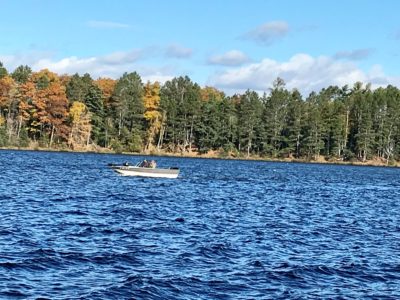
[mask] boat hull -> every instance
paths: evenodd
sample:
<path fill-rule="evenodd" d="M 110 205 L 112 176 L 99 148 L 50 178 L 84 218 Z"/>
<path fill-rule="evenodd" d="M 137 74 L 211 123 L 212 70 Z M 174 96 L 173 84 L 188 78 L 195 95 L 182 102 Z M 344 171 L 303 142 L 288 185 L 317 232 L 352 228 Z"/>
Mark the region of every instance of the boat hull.
<path fill-rule="evenodd" d="M 149 168 L 145 168 L 133 166 L 112 166 L 111 168 L 116 172 L 123 176 L 138 176 L 145 177 L 166 178 L 177 178 L 179 174 L 179 169 L 165 169 Z"/>

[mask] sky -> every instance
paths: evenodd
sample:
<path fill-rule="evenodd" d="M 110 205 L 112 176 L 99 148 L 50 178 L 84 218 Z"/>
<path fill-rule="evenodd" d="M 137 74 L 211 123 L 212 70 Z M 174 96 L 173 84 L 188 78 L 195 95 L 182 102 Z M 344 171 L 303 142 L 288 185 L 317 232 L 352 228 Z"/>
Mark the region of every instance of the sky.
<path fill-rule="evenodd" d="M 347 84 L 351 87 L 357 81 L 370 84 L 374 88 L 390 84 L 400 87 L 400 1 L 396 0 L 226 0 L 125 0 L 0 0 L 0 60 L 10 73 L 20 65 L 29 65 L 35 72 L 45 68 L 58 74 L 89 73 L 93 78 L 106 77 L 117 79 L 125 72 L 137 72 L 144 82 L 164 82 L 178 76 L 187 76 L 202 87 L 211 86 L 221 90 L 227 94 L 242 93 L 248 89 L 261 93 L 269 91 L 277 76 L 284 80 L 288 89 L 298 89 L 305 97 L 312 91 L 318 91 L 331 85 L 343 86 Z"/>

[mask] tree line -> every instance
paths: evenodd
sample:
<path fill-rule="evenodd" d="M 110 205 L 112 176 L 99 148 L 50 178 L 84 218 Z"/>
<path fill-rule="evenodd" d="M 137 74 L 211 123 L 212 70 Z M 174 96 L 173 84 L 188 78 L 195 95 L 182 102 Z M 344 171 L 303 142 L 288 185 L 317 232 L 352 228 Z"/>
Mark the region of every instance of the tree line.
<path fill-rule="evenodd" d="M 261 95 L 251 90 L 230 96 L 213 87 L 201 87 L 186 76 L 173 78 L 162 85 L 157 82 L 144 83 L 137 72 L 125 73 L 117 80 L 106 78 L 92 79 L 89 74 L 59 75 L 46 69 L 34 73 L 29 66 L 19 66 L 11 73 L 0 63 L 0 147 L 28 147 L 35 145 L 42 147 L 76 150 L 106 148 L 119 152 L 174 153 L 207 153 L 211 151 L 238 157 L 292 158 L 312 160 L 325 159 L 345 161 L 379 159 L 388 163 L 398 161 L 400 157 L 400 90 L 394 86 L 372 90 L 369 84 L 357 82 L 352 86 L 329 86 L 318 92 L 311 92 L 305 99 L 297 89 L 288 90 L 282 78 L 276 79 L 267 93 Z"/>

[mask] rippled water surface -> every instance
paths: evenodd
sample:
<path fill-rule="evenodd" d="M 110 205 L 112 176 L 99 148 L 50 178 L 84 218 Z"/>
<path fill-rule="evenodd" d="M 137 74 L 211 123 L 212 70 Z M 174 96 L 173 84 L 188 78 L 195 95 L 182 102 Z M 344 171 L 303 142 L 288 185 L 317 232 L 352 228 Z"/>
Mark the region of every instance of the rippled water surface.
<path fill-rule="evenodd" d="M 156 157 L 159 166 L 178 166 L 182 170 L 178 179 L 156 179 L 119 176 L 107 167 L 108 163 L 129 161 L 134 163 L 143 158 L 136 156 L 10 151 L 0 151 L 0 299 L 224 299 L 373 298 L 400 299 L 400 169 L 309 164 L 294 164 L 248 161 L 212 160 Z"/>

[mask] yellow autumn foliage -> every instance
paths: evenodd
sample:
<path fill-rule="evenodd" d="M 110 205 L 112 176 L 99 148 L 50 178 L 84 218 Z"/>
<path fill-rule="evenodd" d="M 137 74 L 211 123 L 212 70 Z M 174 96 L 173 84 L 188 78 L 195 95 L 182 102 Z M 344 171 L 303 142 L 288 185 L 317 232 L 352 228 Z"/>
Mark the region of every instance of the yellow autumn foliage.
<path fill-rule="evenodd" d="M 44 77 L 48 79 L 49 82 L 59 82 L 60 80 L 59 76 L 55 73 L 50 71 L 47 69 L 43 69 L 38 72 L 34 72 L 33 71 L 31 80 L 36 83 L 42 78 Z"/>
<path fill-rule="evenodd" d="M 69 113 L 71 120 L 73 124 L 77 124 L 81 119 L 84 114 L 86 113 L 87 109 L 84 103 L 76 101 L 75 100 L 70 108 Z"/>
<path fill-rule="evenodd" d="M 85 104 L 78 101 L 74 101 L 69 111 L 69 115 L 71 120 L 72 126 L 69 138 L 68 143 L 72 149 L 80 149 L 83 147 L 88 145 L 90 137 L 92 127 L 90 122 L 91 120 L 91 116 Z"/>
<path fill-rule="evenodd" d="M 146 111 L 144 114 L 145 119 L 149 121 L 153 121 L 160 118 L 161 114 L 159 111 L 151 110 L 153 111 Z"/>
<path fill-rule="evenodd" d="M 149 81 L 144 87 L 144 92 L 143 101 L 145 109 L 144 118 L 148 121 L 149 125 L 147 132 L 146 150 L 152 147 L 151 146 L 155 136 L 160 130 L 162 122 L 161 121 L 161 113 L 159 109 L 160 101 L 160 84 L 156 81 L 153 85 Z"/>

